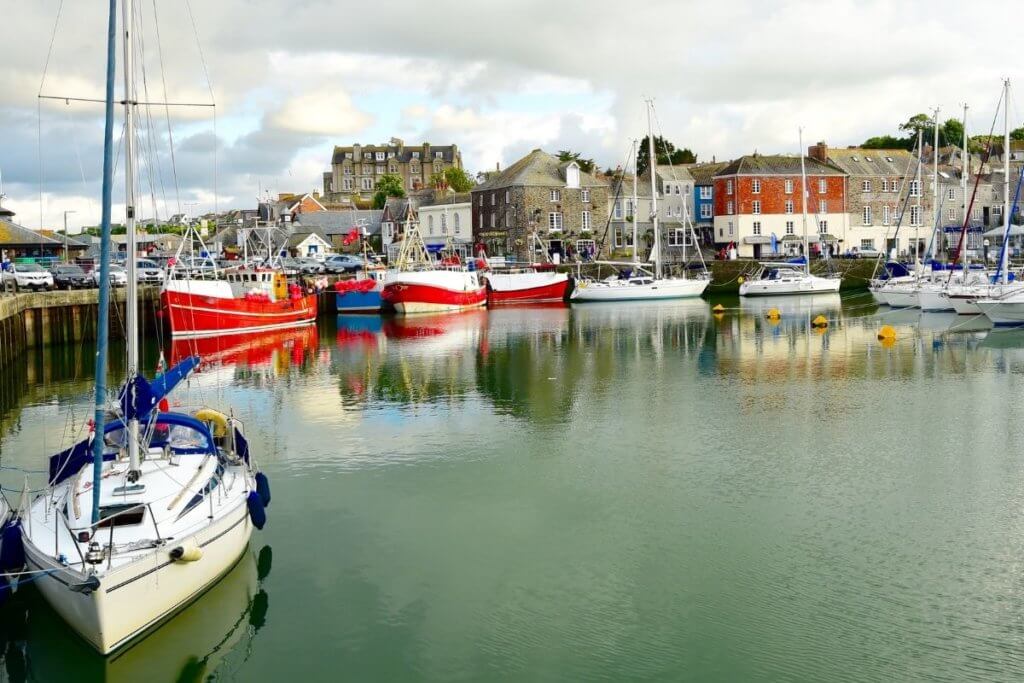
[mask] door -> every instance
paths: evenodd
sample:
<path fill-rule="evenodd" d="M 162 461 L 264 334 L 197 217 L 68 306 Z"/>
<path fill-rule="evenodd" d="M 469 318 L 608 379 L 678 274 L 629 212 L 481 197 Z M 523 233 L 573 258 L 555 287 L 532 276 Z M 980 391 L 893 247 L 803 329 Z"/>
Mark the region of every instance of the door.
<path fill-rule="evenodd" d="M 753 258 L 756 260 L 760 260 L 762 255 L 762 244 L 753 244 Z"/>

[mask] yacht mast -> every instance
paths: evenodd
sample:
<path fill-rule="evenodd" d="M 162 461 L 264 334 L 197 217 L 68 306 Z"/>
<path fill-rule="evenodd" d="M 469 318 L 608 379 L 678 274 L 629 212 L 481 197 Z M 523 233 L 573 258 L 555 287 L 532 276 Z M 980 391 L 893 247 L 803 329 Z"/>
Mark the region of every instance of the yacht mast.
<path fill-rule="evenodd" d="M 806 274 L 810 275 L 810 258 L 808 245 L 807 224 L 807 209 L 806 205 L 808 197 L 804 150 L 802 140 L 802 128 L 798 128 L 799 142 L 799 147 L 801 171 L 801 193 L 802 197 L 801 204 L 802 215 L 803 245 L 805 268 Z"/>
<path fill-rule="evenodd" d="M 1004 185 L 1003 189 L 1004 197 L 1003 213 L 1004 221 L 1004 237 L 1001 249 L 1000 269 L 1002 285 L 1006 285 L 1008 281 L 1008 243 L 1010 232 L 1010 203 L 1009 190 L 1010 186 L 1009 177 L 1010 170 L 1009 161 L 1009 145 L 1010 141 L 1009 116 L 1009 92 L 1010 82 L 1007 78 L 1004 83 L 1004 146 L 1003 150 L 1004 166 Z"/>
<path fill-rule="evenodd" d="M 968 146 L 969 141 L 967 127 L 967 118 L 968 106 L 965 102 L 963 118 L 963 135 L 961 160 L 962 170 L 962 191 L 963 197 L 962 206 L 965 229 L 961 249 L 962 253 L 958 255 L 960 259 L 963 272 L 963 282 L 967 283 L 968 257 L 968 248 L 970 228 L 970 218 L 968 214 L 968 199 L 967 195 L 968 177 L 970 173 L 970 164 Z"/>
<path fill-rule="evenodd" d="M 633 145 L 634 155 L 634 176 L 632 198 L 632 250 L 634 265 L 639 266 L 638 245 L 637 241 L 638 235 L 637 225 L 638 217 L 638 191 L 639 175 L 637 172 L 637 165 L 635 161 L 638 155 L 639 144 L 637 140 L 634 140 Z"/>
<path fill-rule="evenodd" d="M 916 172 L 916 178 L 915 182 L 916 192 L 916 196 L 915 207 L 917 210 L 916 220 L 914 221 L 914 255 L 915 271 L 919 278 L 921 274 L 920 253 L 920 241 L 919 234 L 921 221 L 922 175 L 923 139 L 923 127 L 918 125 L 918 153 L 919 157 Z"/>
<path fill-rule="evenodd" d="M 102 184 L 101 248 L 97 329 L 97 347 L 95 361 L 95 382 L 94 415 L 95 434 L 92 443 L 93 463 L 92 510 L 91 520 L 93 524 L 99 522 L 104 442 L 103 436 L 105 424 L 107 359 L 109 328 L 109 280 L 113 161 L 114 91 L 116 63 L 116 30 L 117 0 L 110 0 L 108 23 L 104 142 Z"/>
<path fill-rule="evenodd" d="M 124 53 L 123 71 L 124 75 L 125 153 L 126 252 L 126 326 L 127 360 L 126 375 L 129 383 L 138 372 L 138 350 L 139 340 L 138 301 L 136 263 L 135 198 L 134 62 L 133 58 L 134 4 L 133 0 L 122 0 Z M 137 417 L 133 416 L 128 421 L 129 482 L 138 479 L 140 469 L 139 444 L 139 423 Z"/>
<path fill-rule="evenodd" d="M 662 268 L 660 254 L 660 244 L 656 184 L 656 158 L 652 124 L 652 115 L 653 101 L 648 99 L 647 104 L 648 134 L 649 160 L 650 183 L 652 196 L 651 201 L 651 215 L 654 237 L 652 249 L 655 267 L 655 278 L 660 279 L 662 275 Z"/>
<path fill-rule="evenodd" d="M 934 131 L 933 159 L 933 210 L 932 214 L 933 222 L 932 248 L 931 251 L 933 260 L 937 258 L 938 248 L 940 211 L 939 206 L 938 169 L 939 125 L 939 115 L 940 107 L 934 108 L 933 125 Z"/>

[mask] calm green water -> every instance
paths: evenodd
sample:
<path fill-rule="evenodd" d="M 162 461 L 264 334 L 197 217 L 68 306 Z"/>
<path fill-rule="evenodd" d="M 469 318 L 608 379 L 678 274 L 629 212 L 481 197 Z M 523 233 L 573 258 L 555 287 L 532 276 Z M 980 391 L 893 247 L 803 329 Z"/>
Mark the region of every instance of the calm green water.
<path fill-rule="evenodd" d="M 180 400 L 235 406 L 274 486 L 268 527 L 254 536 L 251 555 L 200 602 L 121 657 L 105 663 L 72 636 L 29 589 L 0 613 L 6 680 L 204 680 L 390 680 L 1010 681 L 1024 676 L 1024 333 L 997 332 L 952 316 L 878 312 L 864 297 L 723 303 L 735 308 L 716 320 L 705 303 L 519 309 L 389 321 L 361 317 L 324 321 L 317 331 L 250 340 L 239 348 L 214 350 L 215 365 L 198 376 Z M 64 434 L 88 419 L 91 348 L 61 348 L 31 356 L 0 382 L 0 457 L 5 467 L 39 467 Z M 874 338 L 883 322 L 896 326 L 899 339 L 888 349 Z M 811 330 L 809 320 L 820 312 L 831 320 L 826 331 Z M 20 473 L 0 471 L 5 487 L 21 488 Z M 773 305 L 784 313 L 777 325 L 762 316 Z"/>

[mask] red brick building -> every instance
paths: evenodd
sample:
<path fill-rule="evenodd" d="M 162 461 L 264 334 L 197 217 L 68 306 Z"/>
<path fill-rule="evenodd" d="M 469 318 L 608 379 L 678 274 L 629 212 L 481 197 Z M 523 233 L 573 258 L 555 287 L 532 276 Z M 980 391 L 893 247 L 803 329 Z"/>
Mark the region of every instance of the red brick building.
<path fill-rule="evenodd" d="M 757 258 L 771 255 L 771 236 L 776 236 L 778 252 L 783 254 L 798 253 L 802 247 L 803 227 L 801 196 L 802 187 L 800 158 L 795 156 L 763 156 L 755 154 L 737 158 L 714 176 L 714 240 L 719 246 L 735 243 L 740 257 Z M 838 251 L 842 250 L 848 225 L 848 216 L 846 211 L 847 175 L 836 166 L 805 157 L 807 180 L 807 236 L 813 254 L 823 243 Z"/>

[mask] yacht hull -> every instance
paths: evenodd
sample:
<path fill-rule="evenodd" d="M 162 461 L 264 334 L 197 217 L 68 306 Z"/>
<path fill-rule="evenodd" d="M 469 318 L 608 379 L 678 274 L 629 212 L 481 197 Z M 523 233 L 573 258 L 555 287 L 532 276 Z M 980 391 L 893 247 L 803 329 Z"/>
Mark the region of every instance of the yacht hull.
<path fill-rule="evenodd" d="M 24 543 L 28 570 L 48 572 L 34 582 L 54 610 L 85 640 L 103 655 L 120 649 L 155 628 L 194 601 L 233 568 L 247 547 L 253 529 L 244 498 L 237 508 L 196 533 L 140 554 L 137 560 L 102 575 L 98 590 L 88 593 L 75 591 L 68 587 L 83 583 L 87 575 L 63 565 L 41 552 L 30 542 Z M 191 562 L 175 562 L 170 559 L 169 551 L 193 539 L 202 550 L 202 558 Z"/>
<path fill-rule="evenodd" d="M 994 299 L 978 299 L 976 304 L 980 311 L 996 326 L 1024 326 L 1024 300 L 1016 301 L 1010 301 Z"/>
<path fill-rule="evenodd" d="M 571 301 L 579 303 L 594 302 L 633 301 L 693 298 L 701 296 L 709 284 L 709 279 L 668 279 L 654 281 L 648 284 L 589 283 L 579 282 L 571 296 Z"/>
<path fill-rule="evenodd" d="M 741 296 L 776 296 L 821 293 L 834 293 L 840 290 L 841 280 L 837 278 L 823 278 L 814 276 L 797 279 L 777 281 L 767 280 L 752 280 L 742 283 L 739 292 Z"/>
<path fill-rule="evenodd" d="M 296 299 L 285 299 L 277 301 L 251 301 L 240 297 L 218 296 L 212 291 L 207 293 L 203 288 L 207 283 L 199 281 L 175 281 L 171 280 L 161 294 L 161 305 L 170 323 L 172 337 L 202 337 L 280 329 L 314 323 L 317 315 L 317 298 L 315 294 L 304 295 Z"/>
<path fill-rule="evenodd" d="M 568 292 L 569 278 L 566 273 L 546 272 L 527 272 L 525 273 L 493 273 L 486 276 L 489 291 L 487 302 L 489 306 L 508 304 L 563 302 Z"/>
<path fill-rule="evenodd" d="M 919 299 L 921 311 L 930 312 L 942 312 L 953 311 L 954 308 L 944 289 L 936 289 L 922 288 L 919 292 Z"/>

